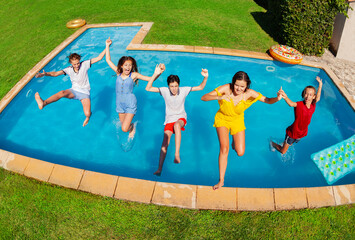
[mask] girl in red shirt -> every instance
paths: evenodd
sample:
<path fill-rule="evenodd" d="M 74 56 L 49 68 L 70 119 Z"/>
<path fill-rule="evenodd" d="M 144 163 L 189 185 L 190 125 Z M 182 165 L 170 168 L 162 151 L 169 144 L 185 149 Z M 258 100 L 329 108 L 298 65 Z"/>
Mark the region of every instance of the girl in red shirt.
<path fill-rule="evenodd" d="M 272 146 L 281 153 L 285 154 L 290 146 L 294 143 L 296 143 L 302 138 L 306 136 L 308 132 L 308 125 L 310 124 L 312 116 L 315 110 L 316 104 L 320 99 L 322 86 L 322 81 L 317 75 L 316 79 L 319 84 L 318 91 L 312 86 L 308 86 L 304 89 L 302 93 L 303 101 L 295 102 L 291 101 L 287 96 L 285 92 L 280 88 L 279 92 L 289 106 L 294 107 L 295 120 L 291 126 L 286 129 L 286 135 L 285 140 L 282 146 L 274 142 L 271 142 Z"/>

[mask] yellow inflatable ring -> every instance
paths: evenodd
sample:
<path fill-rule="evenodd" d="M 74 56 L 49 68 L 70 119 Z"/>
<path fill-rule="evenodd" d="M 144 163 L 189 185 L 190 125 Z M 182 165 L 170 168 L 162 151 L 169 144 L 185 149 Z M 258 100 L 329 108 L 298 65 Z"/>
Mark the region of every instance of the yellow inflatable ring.
<path fill-rule="evenodd" d="M 71 29 L 76 28 L 78 28 L 85 25 L 86 23 L 87 22 L 83 19 L 76 19 L 69 21 L 66 25 L 66 27 Z"/>
<path fill-rule="evenodd" d="M 279 61 L 291 64 L 299 64 L 302 60 L 303 58 L 301 53 L 297 50 L 291 47 L 284 45 L 275 45 L 270 48 L 270 55 L 275 59 Z"/>

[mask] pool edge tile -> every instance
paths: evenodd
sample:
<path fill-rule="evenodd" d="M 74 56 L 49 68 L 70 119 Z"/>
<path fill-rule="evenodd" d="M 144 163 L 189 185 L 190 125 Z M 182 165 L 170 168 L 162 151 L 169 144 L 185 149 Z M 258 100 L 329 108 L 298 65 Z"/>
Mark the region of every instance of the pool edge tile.
<path fill-rule="evenodd" d="M 256 52 L 241 50 L 236 49 L 232 49 L 215 47 L 213 49 L 213 54 L 222 55 L 236 56 L 241 57 L 256 58 L 265 60 L 269 60 L 273 61 L 274 59 L 266 53 Z"/>
<path fill-rule="evenodd" d="M 337 205 L 351 204 L 355 203 L 355 184 L 350 184 L 348 185 L 343 185 L 333 186 L 334 196 L 336 204 Z"/>
<path fill-rule="evenodd" d="M 274 211 L 276 210 L 274 198 L 274 189 L 272 188 L 238 188 L 238 211 Z"/>
<path fill-rule="evenodd" d="M 213 47 L 201 46 L 195 46 L 194 48 L 194 52 L 197 53 L 202 53 L 213 54 Z"/>
<path fill-rule="evenodd" d="M 51 174 L 48 181 L 49 183 L 58 185 L 64 187 L 74 189 L 78 189 L 79 185 L 84 173 L 84 170 L 82 169 L 75 168 L 62 165 L 55 164 Z"/>
<path fill-rule="evenodd" d="M 52 172 L 54 165 L 53 163 L 43 161 L 31 158 L 24 172 L 24 175 L 28 177 L 36 179 L 42 181 L 47 182 Z"/>
<path fill-rule="evenodd" d="M 83 176 L 79 185 L 78 189 L 83 191 L 88 192 L 95 194 L 109 197 L 113 197 L 117 183 L 119 177 L 117 176 L 101 173 L 84 170 Z"/>
<path fill-rule="evenodd" d="M 213 190 L 212 186 L 197 186 L 197 197 L 196 208 L 198 209 L 202 209 L 225 210 L 237 210 L 237 189 L 235 188 L 223 187 L 217 190 Z"/>
<path fill-rule="evenodd" d="M 8 152 L 4 150 L 0 149 L 0 167 L 4 168 L 2 167 L 7 164 L 7 160 L 8 158 L 9 152 Z"/>
<path fill-rule="evenodd" d="M 328 186 L 324 187 L 315 187 L 305 188 L 306 192 L 308 201 L 309 208 L 316 208 L 328 206 L 335 206 L 335 200 L 332 187 L 331 186 Z"/>
<path fill-rule="evenodd" d="M 152 199 L 152 203 L 159 205 L 171 206 L 176 207 L 195 209 L 196 207 L 196 192 L 197 186 L 195 185 L 178 184 L 172 183 L 157 182 L 155 185 L 154 191 Z"/>
<path fill-rule="evenodd" d="M 10 152 L 8 152 L 8 156 L 7 159 L 6 164 L 3 165 L 3 168 L 7 170 L 15 172 L 23 175 L 24 172 L 31 158 L 17 154 Z"/>
<path fill-rule="evenodd" d="M 151 202 L 156 182 L 152 181 L 137 179 L 125 177 L 119 177 L 117 185 L 114 196 L 114 198 L 144 203 L 148 204 Z"/>
<path fill-rule="evenodd" d="M 300 209 L 307 208 L 308 206 L 305 188 L 274 188 L 275 204 L 275 209 L 278 210 L 283 210 Z"/>

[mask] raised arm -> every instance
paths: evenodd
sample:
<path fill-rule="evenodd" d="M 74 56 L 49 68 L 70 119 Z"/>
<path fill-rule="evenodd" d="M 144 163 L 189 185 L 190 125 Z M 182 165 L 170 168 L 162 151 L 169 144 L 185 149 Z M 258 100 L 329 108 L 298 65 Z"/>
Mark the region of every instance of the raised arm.
<path fill-rule="evenodd" d="M 208 74 L 208 70 L 206 69 L 202 69 L 201 74 L 204 78 L 200 85 L 198 86 L 192 87 L 191 91 L 198 91 L 203 90 L 205 86 L 209 75 Z"/>
<path fill-rule="evenodd" d="M 39 78 L 44 76 L 48 76 L 55 77 L 61 75 L 65 74 L 64 73 L 64 71 L 62 70 L 54 72 L 45 72 L 44 69 L 42 73 L 40 73 L 40 72 L 35 75 L 36 78 Z"/>
<path fill-rule="evenodd" d="M 109 37 L 106 41 L 106 61 L 113 71 L 114 70 L 117 74 L 117 66 L 111 61 L 110 52 L 110 48 L 109 50 L 111 43 L 112 45 L 112 41 Z"/>
<path fill-rule="evenodd" d="M 153 82 L 165 71 L 165 65 L 163 64 L 157 64 L 153 75 L 150 77 L 146 87 L 146 91 L 155 92 L 159 92 L 159 89 L 155 87 L 152 86 Z"/>
<path fill-rule="evenodd" d="M 286 94 L 282 89 L 282 87 L 281 87 L 278 93 L 283 97 L 286 102 L 290 107 L 296 107 L 297 105 L 297 103 L 292 101 L 288 98 Z"/>
<path fill-rule="evenodd" d="M 96 57 L 91 59 L 91 64 L 93 64 L 97 62 L 102 60 L 106 52 L 106 49 L 105 49 L 99 54 L 100 55 Z"/>
<path fill-rule="evenodd" d="M 321 78 L 317 76 L 316 79 L 318 81 L 319 85 L 317 92 L 316 98 L 316 102 L 318 102 L 320 100 L 322 87 L 323 83 Z"/>

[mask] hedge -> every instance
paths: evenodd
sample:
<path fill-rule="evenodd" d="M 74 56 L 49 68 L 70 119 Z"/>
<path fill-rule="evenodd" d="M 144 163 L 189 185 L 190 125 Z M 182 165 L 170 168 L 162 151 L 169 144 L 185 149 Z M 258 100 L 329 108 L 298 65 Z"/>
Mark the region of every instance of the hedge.
<path fill-rule="evenodd" d="M 342 13 L 346 15 L 347 9 L 350 5 L 344 0 L 268 0 L 267 8 L 269 13 L 272 14 L 274 20 L 278 23 L 279 33 L 279 38 L 281 43 L 295 48 L 306 55 L 322 55 L 324 52 L 324 48 L 328 47 L 333 31 L 333 26 L 335 18 L 338 13 Z"/>

